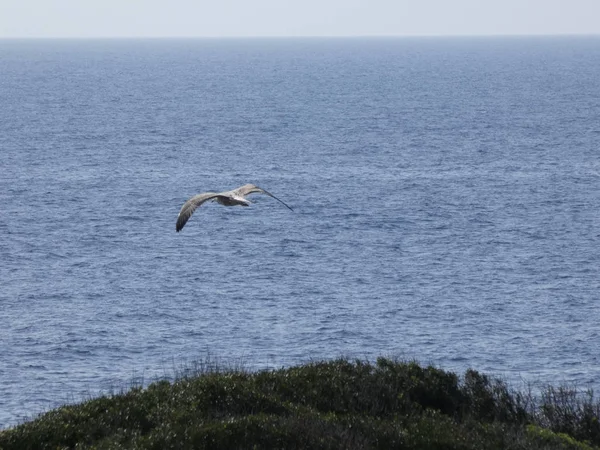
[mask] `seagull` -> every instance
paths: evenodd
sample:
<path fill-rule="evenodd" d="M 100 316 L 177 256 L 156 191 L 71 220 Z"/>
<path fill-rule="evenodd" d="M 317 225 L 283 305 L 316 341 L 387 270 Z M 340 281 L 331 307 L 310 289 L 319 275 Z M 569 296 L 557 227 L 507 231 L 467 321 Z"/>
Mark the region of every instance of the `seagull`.
<path fill-rule="evenodd" d="M 265 190 L 253 184 L 247 184 L 235 189 L 219 193 L 209 192 L 197 194 L 186 201 L 179 212 L 176 224 L 176 232 L 181 231 L 196 209 L 204 203 L 208 201 L 215 201 L 224 206 L 248 206 L 252 203 L 244 197 L 250 194 L 255 193 L 265 194 L 275 199 L 284 205 L 293 212 L 292 208 L 281 200 Z"/>

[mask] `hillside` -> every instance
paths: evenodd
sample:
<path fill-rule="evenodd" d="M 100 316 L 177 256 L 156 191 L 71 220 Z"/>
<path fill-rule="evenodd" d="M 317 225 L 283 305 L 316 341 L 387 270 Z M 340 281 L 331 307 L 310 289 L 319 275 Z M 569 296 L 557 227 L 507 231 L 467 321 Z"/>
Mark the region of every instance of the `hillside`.
<path fill-rule="evenodd" d="M 399 362 L 381 358 L 374 364 L 358 361 L 339 360 L 315 363 L 278 370 L 257 372 L 231 371 L 208 371 L 173 382 L 162 381 L 118 395 L 93 399 L 80 404 L 60 407 L 28 422 L 0 433 L 0 449 L 86 448 L 191 449 L 273 448 L 358 449 L 577 449 L 598 448 L 600 440 L 599 408 L 592 395 L 584 396 L 566 388 L 548 389 L 536 400 L 530 395 L 512 391 L 502 382 L 471 370 L 461 376 L 432 367 L 423 367 L 413 362 Z"/>

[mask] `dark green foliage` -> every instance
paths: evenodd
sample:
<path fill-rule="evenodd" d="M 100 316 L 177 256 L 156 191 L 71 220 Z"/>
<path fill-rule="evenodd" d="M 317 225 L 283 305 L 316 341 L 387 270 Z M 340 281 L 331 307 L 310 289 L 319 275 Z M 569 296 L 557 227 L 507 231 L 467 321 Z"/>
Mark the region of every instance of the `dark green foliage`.
<path fill-rule="evenodd" d="M 594 401 L 593 391 L 582 393 L 574 389 L 564 387 L 558 388 L 548 387 L 542 396 L 541 406 L 538 412 L 538 422 L 555 432 L 569 435 L 578 440 L 591 442 L 596 445 L 600 445 L 600 404 Z"/>
<path fill-rule="evenodd" d="M 539 409 L 525 403 L 526 396 L 509 391 L 504 383 L 469 369 L 462 380 L 454 374 L 435 368 L 380 358 L 375 365 L 359 361 L 337 360 L 266 372 L 248 373 L 242 371 L 220 372 L 213 370 L 172 383 L 163 381 L 119 395 L 91 400 L 81 404 L 61 407 L 25 424 L 0 433 L 0 450 L 85 448 L 190 449 L 280 448 L 349 449 L 581 449 L 600 444 L 599 409 L 591 397 L 582 401 L 561 391 L 548 391 Z"/>
<path fill-rule="evenodd" d="M 465 404 L 468 408 L 467 415 L 477 417 L 483 421 L 498 421 L 510 423 L 523 423 L 528 420 L 528 416 L 523 395 L 519 393 L 511 393 L 502 381 L 495 379 L 491 379 L 487 376 L 470 369 L 465 372 L 463 388 L 465 399 Z"/>

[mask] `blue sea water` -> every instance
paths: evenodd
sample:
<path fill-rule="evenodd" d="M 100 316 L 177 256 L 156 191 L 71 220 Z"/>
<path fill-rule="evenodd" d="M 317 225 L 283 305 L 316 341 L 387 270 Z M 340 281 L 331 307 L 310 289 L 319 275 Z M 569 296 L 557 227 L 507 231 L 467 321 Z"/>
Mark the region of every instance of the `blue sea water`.
<path fill-rule="evenodd" d="M 600 37 L 539 38 L 297 39 L 209 40 L 3 40 L 0 49 L 0 429 L 63 403 L 126 386 L 141 375 L 146 381 L 172 375 L 173 368 L 207 356 L 240 361 L 252 370 L 344 356 L 373 359 L 380 355 L 414 359 L 451 370 L 471 368 L 517 381 L 600 387 Z M 203 204 L 180 233 L 175 233 L 175 220 L 184 200 L 199 192 L 228 190 L 249 182 L 267 189 L 294 208 L 293 213 L 268 196 L 253 195 L 250 208 L 226 208 L 216 204 Z"/>

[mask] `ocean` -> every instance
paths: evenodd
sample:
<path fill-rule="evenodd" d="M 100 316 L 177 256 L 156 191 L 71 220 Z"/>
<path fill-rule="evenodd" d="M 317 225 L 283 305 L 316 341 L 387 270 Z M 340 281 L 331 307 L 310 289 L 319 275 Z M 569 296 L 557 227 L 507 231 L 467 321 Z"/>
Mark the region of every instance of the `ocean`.
<path fill-rule="evenodd" d="M 571 384 L 586 389 L 600 386 L 600 37 L 491 37 L 487 38 L 417 38 L 69 40 L 0 40 L 0 428 L 11 426 L 60 405 L 174 376 L 178 370 L 208 358 L 256 371 L 339 357 L 373 360 L 380 356 L 414 360 L 461 373 L 469 367 L 514 383 Z M 268 196 L 253 194 L 250 208 L 203 204 L 179 234 L 174 225 L 182 204 L 197 192 L 230 190 L 248 182 L 264 188 L 294 208 L 293 212 Z"/>

